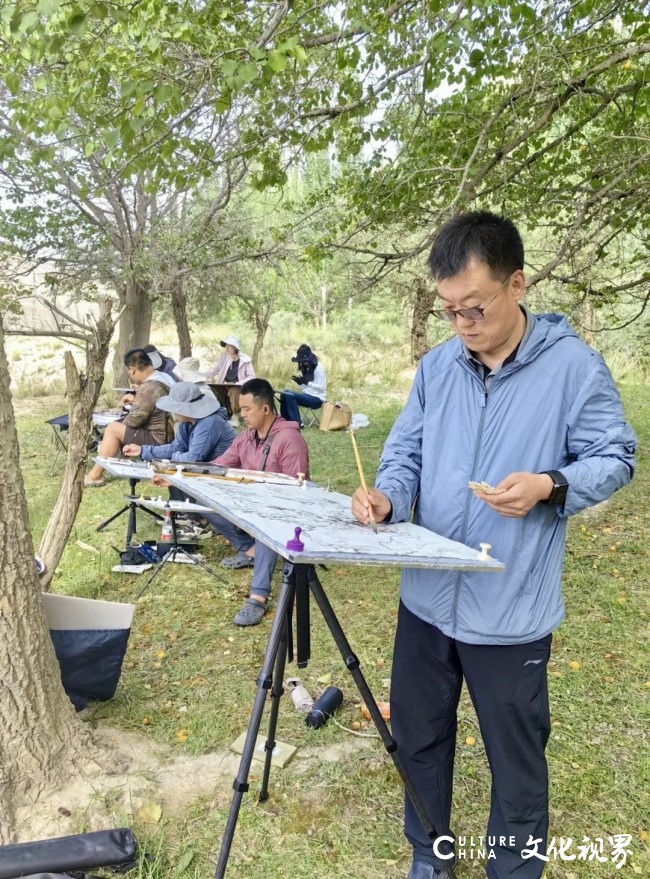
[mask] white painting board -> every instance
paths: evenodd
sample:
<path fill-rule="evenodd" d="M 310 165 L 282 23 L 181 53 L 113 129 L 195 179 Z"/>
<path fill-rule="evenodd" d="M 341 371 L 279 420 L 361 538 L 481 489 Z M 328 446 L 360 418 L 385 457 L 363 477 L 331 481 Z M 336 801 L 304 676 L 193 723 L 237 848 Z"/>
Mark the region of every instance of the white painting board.
<path fill-rule="evenodd" d="M 131 461 L 127 459 L 117 459 L 98 456 L 93 459 L 111 475 L 120 478 L 140 480 L 151 480 L 154 474 L 153 470 L 146 462 L 138 461 Z"/>
<path fill-rule="evenodd" d="M 164 511 L 169 510 L 175 513 L 200 514 L 208 512 L 212 512 L 212 508 L 188 500 L 180 501 L 171 499 L 162 495 L 154 497 L 148 496 L 127 495 L 126 498 L 139 506 L 155 510 Z"/>
<path fill-rule="evenodd" d="M 123 414 L 121 411 L 111 410 L 101 410 L 93 413 L 92 420 L 93 420 L 93 424 L 99 427 L 105 427 L 114 421 L 120 420 Z"/>
<path fill-rule="evenodd" d="M 480 547 L 470 548 L 412 523 L 378 524 L 376 535 L 371 528 L 358 523 L 351 513 L 349 497 L 305 482 L 304 487 L 270 484 L 252 484 L 230 483 L 203 477 L 185 478 L 170 474 L 167 479 L 174 485 L 234 523 L 290 561 L 312 564 L 334 562 L 349 564 L 492 571 L 504 571 L 504 565 L 495 559 L 479 559 Z M 300 538 L 306 547 L 301 553 L 287 549 L 286 542 L 293 538 L 296 525 L 303 529 Z"/>

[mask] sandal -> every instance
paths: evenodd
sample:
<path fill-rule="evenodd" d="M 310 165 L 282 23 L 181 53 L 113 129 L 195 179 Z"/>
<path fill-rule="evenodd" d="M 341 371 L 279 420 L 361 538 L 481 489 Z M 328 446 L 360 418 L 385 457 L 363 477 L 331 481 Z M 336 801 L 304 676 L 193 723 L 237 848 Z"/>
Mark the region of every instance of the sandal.
<path fill-rule="evenodd" d="M 254 566 L 254 557 L 249 556 L 244 552 L 240 550 L 233 556 L 227 557 L 221 560 L 220 565 L 225 568 L 234 569 L 246 568 Z"/>
<path fill-rule="evenodd" d="M 262 620 L 268 609 L 268 602 L 261 603 L 252 598 L 248 598 L 240 610 L 233 619 L 234 624 L 241 627 L 247 627 L 259 624 Z"/>
<path fill-rule="evenodd" d="M 97 488 L 102 487 L 106 485 L 106 481 L 103 477 L 97 480 L 91 480 L 87 474 L 84 478 L 84 488 L 94 487 Z"/>

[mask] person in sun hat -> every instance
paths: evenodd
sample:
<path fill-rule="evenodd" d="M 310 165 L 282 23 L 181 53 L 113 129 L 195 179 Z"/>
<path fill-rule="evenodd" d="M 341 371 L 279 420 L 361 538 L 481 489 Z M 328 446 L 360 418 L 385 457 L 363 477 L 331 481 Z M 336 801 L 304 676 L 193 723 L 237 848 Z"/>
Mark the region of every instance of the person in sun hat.
<path fill-rule="evenodd" d="M 250 356 L 242 352 L 240 338 L 231 334 L 220 340 L 221 347 L 225 349 L 223 354 L 207 372 L 207 377 L 218 398 L 229 411 L 229 416 L 234 426 L 239 426 L 239 404 L 240 388 L 243 383 L 255 377 L 255 373 Z"/>
<path fill-rule="evenodd" d="M 215 396 L 207 381 L 207 373 L 200 371 L 200 362 L 198 358 L 191 356 L 181 359 L 174 369 L 174 374 L 181 382 L 191 382 L 197 385 L 207 396 Z"/>
<path fill-rule="evenodd" d="M 157 402 L 157 406 L 164 411 L 171 413 L 179 423 L 179 428 L 176 436 L 172 442 L 160 446 L 131 443 L 123 447 L 123 454 L 128 457 L 140 456 L 145 461 L 171 460 L 177 462 L 209 462 L 229 449 L 237 434 L 227 420 L 225 410 L 214 396 L 206 394 L 195 383 L 182 381 L 170 388 L 168 395 L 161 397 Z"/>

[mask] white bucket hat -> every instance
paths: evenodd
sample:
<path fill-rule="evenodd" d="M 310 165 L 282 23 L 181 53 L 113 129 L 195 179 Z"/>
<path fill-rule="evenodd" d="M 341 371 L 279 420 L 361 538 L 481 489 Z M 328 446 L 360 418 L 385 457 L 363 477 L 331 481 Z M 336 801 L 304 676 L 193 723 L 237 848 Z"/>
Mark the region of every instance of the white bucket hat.
<path fill-rule="evenodd" d="M 174 373 L 179 376 L 181 382 L 190 382 L 197 383 L 207 381 L 207 375 L 199 370 L 200 362 L 198 358 L 194 357 L 186 357 L 181 360 L 174 369 Z"/>
<path fill-rule="evenodd" d="M 215 397 L 202 392 L 195 383 L 183 381 L 175 384 L 171 388 L 169 394 L 158 399 L 155 405 L 161 410 L 188 417 L 199 419 L 214 413 L 219 409 L 221 404 Z"/>
<path fill-rule="evenodd" d="M 239 337 L 234 335 L 230 335 L 220 341 L 220 346 L 224 347 L 228 345 L 232 346 L 238 350 L 236 351 L 240 351 L 242 346 Z"/>

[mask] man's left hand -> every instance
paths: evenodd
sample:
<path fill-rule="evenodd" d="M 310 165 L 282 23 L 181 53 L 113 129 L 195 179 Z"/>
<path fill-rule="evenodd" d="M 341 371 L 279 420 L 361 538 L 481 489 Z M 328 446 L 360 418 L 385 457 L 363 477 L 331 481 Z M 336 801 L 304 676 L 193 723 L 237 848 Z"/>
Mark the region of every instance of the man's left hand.
<path fill-rule="evenodd" d="M 153 474 L 151 481 L 154 485 L 162 487 L 171 487 L 172 483 L 159 474 Z"/>
<path fill-rule="evenodd" d="M 553 489 L 553 480 L 546 474 L 537 474 L 525 472 L 515 472 L 504 478 L 496 487 L 500 493 L 492 494 L 486 494 L 480 491 L 475 491 L 476 497 L 483 501 L 500 514 L 507 517 L 523 517 L 539 502 L 549 498 Z"/>

